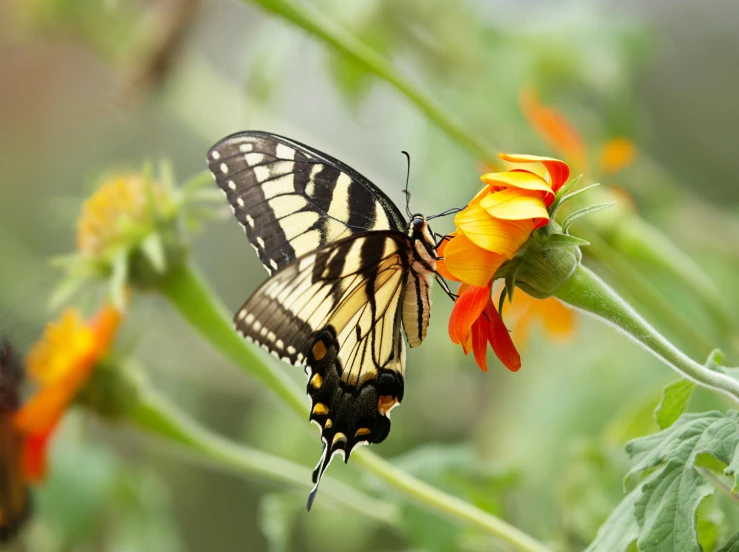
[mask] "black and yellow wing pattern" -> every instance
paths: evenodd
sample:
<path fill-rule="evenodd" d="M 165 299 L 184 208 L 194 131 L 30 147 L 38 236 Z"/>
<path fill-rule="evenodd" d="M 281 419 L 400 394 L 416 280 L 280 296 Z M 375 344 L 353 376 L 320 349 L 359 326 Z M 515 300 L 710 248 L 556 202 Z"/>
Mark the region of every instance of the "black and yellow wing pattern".
<path fill-rule="evenodd" d="M 418 214 L 408 223 L 386 195 L 360 174 L 330 156 L 289 139 L 267 133 L 252 131 L 231 135 L 212 147 L 208 154 L 210 168 L 271 277 L 247 301 L 234 317 L 237 331 L 284 361 L 303 367 L 308 377 L 307 391 L 311 401 L 310 420 L 320 426 L 323 451 L 313 476 L 315 487 L 309 498 L 309 509 L 321 477 L 335 455 L 341 455 L 345 462 L 356 445 L 382 442 L 390 431 L 389 411 L 404 398 L 405 346 L 400 330 L 403 326 L 412 347 L 424 339 L 429 318 L 430 290 L 436 261 L 434 240 L 424 218 Z"/>

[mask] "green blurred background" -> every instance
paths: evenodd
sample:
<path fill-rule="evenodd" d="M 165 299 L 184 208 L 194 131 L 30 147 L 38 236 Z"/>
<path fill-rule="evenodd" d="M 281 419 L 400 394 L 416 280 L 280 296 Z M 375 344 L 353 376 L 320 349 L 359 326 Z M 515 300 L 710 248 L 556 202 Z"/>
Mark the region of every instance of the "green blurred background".
<path fill-rule="evenodd" d="M 47 297 L 61 276 L 48 259 L 73 250 L 79 205 L 106 171 L 139 169 L 145 160 L 170 159 L 181 182 L 205 168 L 205 150 L 224 135 L 242 129 L 261 129 L 287 135 L 332 154 L 363 173 L 401 204 L 406 165 L 400 150 L 411 152 L 412 210 L 431 214 L 462 203 L 478 190 L 482 163 L 436 127 L 407 98 L 297 27 L 246 2 L 219 0 L 5 0 L 0 6 L 0 317 L 3 332 L 25 351 L 50 317 Z M 311 4 L 393 62 L 402 74 L 500 150 L 546 155 L 555 154 L 524 118 L 518 100 L 522 88 L 530 87 L 577 126 L 595 161 L 600 146 L 610 137 L 624 136 L 636 145 L 636 162 L 606 181 L 629 193 L 641 217 L 659 228 L 711 275 L 733 319 L 724 328 L 713 326 L 690 289 L 649 264 L 631 261 L 658 296 L 669 302 L 708 343 L 726 348 L 728 364 L 738 365 L 735 305 L 739 304 L 739 160 L 736 133 L 739 123 L 739 4 L 732 0 L 594 2 L 391 0 L 319 0 Z M 448 340 L 445 326 L 452 304 L 437 290 L 428 341 L 409 353 L 405 400 L 393 417 L 393 433 L 374 451 L 411 473 L 502 517 L 558 550 L 582 550 L 622 495 L 621 479 L 628 468 L 623 443 L 656 430 L 652 415 L 662 385 L 675 379 L 665 367 L 610 328 L 581 317 L 568 342 L 552 342 L 537 324 L 522 351 L 523 369 L 513 375 L 492 358 L 490 372 L 483 373 Z M 388 528 L 340 510 L 319 494 L 326 507 L 304 512 L 305 493 L 226 473 L 124 427 L 112 427 L 78 413 L 68 417 L 54 444 L 49 480 L 36 492 L 36 518 L 15 547 L 32 551 L 184 551 L 507 550 L 493 540 L 422 511 L 350 465 L 332 464 L 331 475 L 401 506 L 402 528 Z M 271 397 L 202 344 L 162 300 L 152 295 L 137 298 L 120 344 L 145 365 L 155 385 L 203 423 L 226 436 L 311 467 L 320 454 L 319 439 Z M 267 276 L 227 208 L 194 239 L 193 258 L 233 311 Z M 720 509 L 722 497 L 707 505 L 718 531 L 739 526 L 737 507 Z M 691 408 L 725 408 L 724 399 L 698 392 Z M 676 341 L 697 359 L 705 358 L 711 347 Z M 585 260 L 620 290 L 618 277 L 587 256 Z M 452 220 L 444 219 L 434 230 L 452 231 Z M 303 386 L 303 374 L 285 366 Z"/>

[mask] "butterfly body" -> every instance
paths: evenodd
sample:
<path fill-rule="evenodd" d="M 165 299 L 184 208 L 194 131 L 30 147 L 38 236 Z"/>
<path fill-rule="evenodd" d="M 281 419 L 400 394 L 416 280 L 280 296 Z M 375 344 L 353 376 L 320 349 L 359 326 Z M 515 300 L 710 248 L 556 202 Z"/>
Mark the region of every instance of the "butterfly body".
<path fill-rule="evenodd" d="M 408 222 L 382 191 L 357 172 L 332 157 L 290 139 L 267 133 L 251 131 L 228 136 L 209 150 L 209 166 L 271 278 L 256 290 L 234 317 L 235 327 L 246 339 L 255 342 L 286 362 L 303 367 L 308 378 L 307 392 L 311 400 L 310 421 L 320 426 L 323 451 L 313 477 L 315 485 L 336 454 L 346 460 L 357 445 L 382 442 L 390 432 L 389 412 L 404 398 L 405 344 L 400 332 L 403 327 L 411 348 L 421 344 L 426 334 L 430 308 L 430 291 L 436 269 L 436 244 L 426 219 L 416 214 Z"/>

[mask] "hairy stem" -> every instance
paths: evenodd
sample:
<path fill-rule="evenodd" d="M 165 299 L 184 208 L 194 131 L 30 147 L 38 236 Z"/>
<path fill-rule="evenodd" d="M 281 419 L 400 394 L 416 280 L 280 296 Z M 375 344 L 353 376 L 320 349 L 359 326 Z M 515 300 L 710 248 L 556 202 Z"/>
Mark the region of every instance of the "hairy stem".
<path fill-rule="evenodd" d="M 580 265 L 573 274 L 557 291 L 556 296 L 564 302 L 607 321 L 621 330 L 683 376 L 701 385 L 723 393 L 739 402 L 739 381 L 723 373 L 709 369 L 694 361 L 682 352 L 656 330 L 623 299 L 592 271 Z"/>

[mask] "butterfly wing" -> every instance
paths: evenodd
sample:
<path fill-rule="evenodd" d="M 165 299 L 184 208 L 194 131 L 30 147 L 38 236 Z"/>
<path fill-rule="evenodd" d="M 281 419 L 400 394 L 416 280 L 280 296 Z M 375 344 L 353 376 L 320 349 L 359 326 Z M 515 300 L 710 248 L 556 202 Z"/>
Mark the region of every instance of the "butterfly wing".
<path fill-rule="evenodd" d="M 22 371 L 11 347 L 6 343 L 0 342 L 0 543 L 7 542 L 13 538 L 28 517 L 31 506 L 30 492 L 22 474 L 21 459 L 21 437 L 13 423 L 13 417 L 19 406 L 20 382 Z"/>
<path fill-rule="evenodd" d="M 272 274 L 298 257 L 343 237 L 373 230 L 405 231 L 406 223 L 402 215 L 386 195 L 358 172 L 330 156 L 293 140 L 266 132 L 246 131 L 229 136 L 215 144 L 208 152 L 209 167 L 265 267 Z"/>
<path fill-rule="evenodd" d="M 304 367 L 309 380 L 307 390 L 312 402 L 310 420 L 320 425 L 324 451 L 314 474 L 315 487 L 334 455 L 341 454 L 346 462 L 354 447 L 361 444 L 382 442 L 390 430 L 389 411 L 403 399 L 405 359 L 404 342 L 400 334 L 402 297 L 410 274 L 411 243 L 409 237 L 397 232 L 385 231 L 353 235 L 302 256 L 279 271 L 255 292 L 237 314 L 235 320 L 237 330 L 248 339 L 262 346 L 281 359 Z"/>

